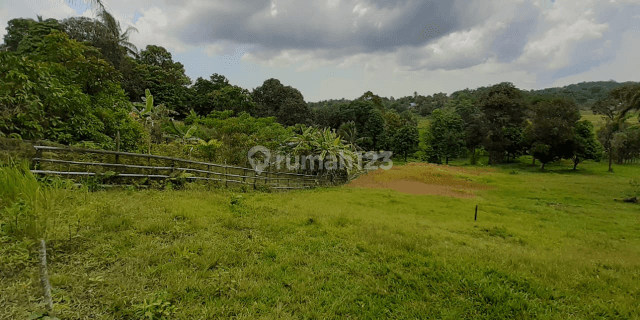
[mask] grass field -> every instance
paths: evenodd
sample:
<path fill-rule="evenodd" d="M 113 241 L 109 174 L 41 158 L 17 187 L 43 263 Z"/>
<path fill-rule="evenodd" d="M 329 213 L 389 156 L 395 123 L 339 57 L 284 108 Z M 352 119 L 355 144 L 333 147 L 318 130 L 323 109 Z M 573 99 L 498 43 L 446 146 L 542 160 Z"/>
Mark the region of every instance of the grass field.
<path fill-rule="evenodd" d="M 179 191 L 115 191 L 90 193 L 82 190 L 43 187 L 30 178 L 19 178 L 14 169 L 0 169 L 0 205 L 14 204 L 3 210 L 2 221 L 0 319 L 24 319 L 43 309 L 38 277 L 36 245 L 25 236 L 45 233 L 49 249 L 49 269 L 56 313 L 60 319 L 121 319 L 163 317 L 167 319 L 264 318 L 367 318 L 592 319 L 596 318 L 637 319 L 640 314 L 640 206 L 612 200 L 634 194 L 628 180 L 638 176 L 640 168 L 628 165 L 615 167 L 615 173 L 607 173 L 606 163 L 583 163 L 575 173 L 569 163 L 551 164 L 543 174 L 529 166 L 525 157 L 521 162 L 497 168 L 406 165 L 381 174 L 382 179 L 410 180 L 429 184 L 455 180 L 484 186 L 473 191 L 472 197 L 407 194 L 388 189 L 345 187 L 285 193 L 237 193 L 194 185 Z M 479 204 L 478 220 L 474 222 L 474 207 Z"/>

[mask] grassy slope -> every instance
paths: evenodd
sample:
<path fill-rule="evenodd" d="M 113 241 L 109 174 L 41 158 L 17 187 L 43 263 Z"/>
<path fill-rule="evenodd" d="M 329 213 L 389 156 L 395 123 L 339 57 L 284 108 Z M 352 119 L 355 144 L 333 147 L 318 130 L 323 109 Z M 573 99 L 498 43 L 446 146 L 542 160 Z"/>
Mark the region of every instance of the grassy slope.
<path fill-rule="evenodd" d="M 131 318 L 139 311 L 173 312 L 169 318 L 199 319 L 235 316 L 239 318 L 429 318 L 598 318 L 638 318 L 640 286 L 640 207 L 612 201 L 628 192 L 628 180 L 640 172 L 636 166 L 615 166 L 616 174 L 607 174 L 605 164 L 585 163 L 577 174 L 553 164 L 547 173 L 538 173 L 524 164 L 514 164 L 485 175 L 459 175 L 496 188 L 477 192 L 477 199 L 408 195 L 386 190 L 338 188 L 276 194 L 248 193 L 233 205 L 229 204 L 234 195 L 227 191 L 119 191 L 92 193 L 70 191 L 50 197 L 49 220 L 50 272 L 56 308 L 62 318 Z M 0 319 L 22 318 L 40 307 L 35 253 L 24 254 L 30 244 L 4 241 L 0 254 L 23 270 L 0 281 Z M 174 308 L 153 306 L 150 301 L 171 303 Z M 479 221 L 473 222 L 474 205 L 480 205 Z"/>

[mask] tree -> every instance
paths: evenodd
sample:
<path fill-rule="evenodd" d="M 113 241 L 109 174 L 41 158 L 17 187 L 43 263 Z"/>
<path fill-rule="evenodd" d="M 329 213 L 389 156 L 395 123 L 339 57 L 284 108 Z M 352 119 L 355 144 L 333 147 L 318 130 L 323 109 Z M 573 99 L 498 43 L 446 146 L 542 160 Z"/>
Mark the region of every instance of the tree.
<path fill-rule="evenodd" d="M 199 77 L 191 88 L 192 92 L 192 98 L 190 104 L 194 111 L 205 116 L 214 110 L 220 110 L 212 103 L 211 96 L 214 92 L 221 90 L 230 85 L 228 80 L 225 76 L 214 73 L 209 80 Z"/>
<path fill-rule="evenodd" d="M 524 121 L 526 106 L 521 93 L 512 83 L 504 82 L 491 87 L 481 95 L 479 106 L 482 113 L 482 122 L 485 126 L 486 130 L 486 137 L 483 143 L 486 150 L 489 151 L 489 164 L 502 161 L 507 154 L 507 149 L 513 146 L 514 141 L 510 140 L 507 134 L 511 133 L 513 128 L 521 128 Z"/>
<path fill-rule="evenodd" d="M 447 104 L 447 107 L 454 109 L 464 122 L 464 132 L 465 146 L 470 152 L 471 157 L 470 160 L 471 164 L 477 164 L 476 150 L 481 144 L 485 136 L 485 128 L 481 111 L 477 104 L 476 99 L 467 91 L 455 92 Z"/>
<path fill-rule="evenodd" d="M 377 95 L 374 94 L 370 91 L 366 91 L 362 96 L 357 99 L 363 101 L 368 101 L 372 102 L 375 107 L 379 109 L 383 109 L 383 105 L 382 98 Z"/>
<path fill-rule="evenodd" d="M 19 18 L 10 20 L 6 29 L 7 31 L 4 37 L 4 42 L 6 46 L 6 50 L 14 52 L 19 50 L 20 44 L 22 43 L 21 51 L 24 53 L 28 53 L 35 49 L 40 41 L 54 30 L 61 30 L 61 27 L 58 21 L 54 19 L 48 19 L 43 21 L 39 16 L 39 20 Z M 23 42 L 26 38 L 28 40 Z"/>
<path fill-rule="evenodd" d="M 315 125 L 322 127 L 327 127 L 335 129 L 338 129 L 343 122 L 341 118 L 340 111 L 341 108 L 340 105 L 324 105 L 319 107 L 312 110 Z"/>
<path fill-rule="evenodd" d="M 407 161 L 408 154 L 416 150 L 418 146 L 419 142 L 419 132 L 417 126 L 405 125 L 398 130 L 393 136 L 392 140 L 393 144 L 392 150 L 396 153 L 404 155 L 404 160 Z"/>
<path fill-rule="evenodd" d="M 593 114 L 600 114 L 605 121 L 605 125 L 597 131 L 598 138 L 608 155 L 609 161 L 608 171 L 613 172 L 612 164 L 615 147 L 613 140 L 617 133 L 623 125 L 624 120 L 627 120 L 619 115 L 625 100 L 626 95 L 624 90 L 619 90 L 617 91 L 611 90 L 606 98 L 602 99 L 595 102 L 592 107 Z"/>
<path fill-rule="evenodd" d="M 565 98 L 556 98 L 551 101 L 545 101 L 538 104 L 534 107 L 534 116 L 531 124 L 527 129 L 528 140 L 532 145 L 533 156 L 541 162 L 540 170 L 544 170 L 545 164 L 563 158 L 567 159 L 573 157 L 573 145 L 574 129 L 575 123 L 580 119 L 580 115 L 576 102 Z"/>
<path fill-rule="evenodd" d="M 85 42 L 95 47 L 100 49 L 104 59 L 110 62 L 119 70 L 123 71 L 123 65 L 127 56 L 135 58 L 138 54 L 137 48 L 128 40 L 131 33 L 138 30 L 130 26 L 123 32 L 119 23 L 111 14 L 106 11 L 102 11 L 98 13 L 98 19 L 92 19 L 85 17 L 74 17 L 63 20 L 61 24 L 62 30 L 69 35 L 69 37 L 80 42 Z"/>
<path fill-rule="evenodd" d="M 574 170 L 576 170 L 578 164 L 585 160 L 599 160 L 602 153 L 602 146 L 598 142 L 595 136 L 593 124 L 587 120 L 583 120 L 575 123 L 573 141 L 573 155 L 572 160 L 574 164 Z"/>
<path fill-rule="evenodd" d="M 615 88 L 610 91 L 610 97 L 620 102 L 620 107 L 619 120 L 626 116 L 628 112 L 633 110 L 640 111 L 640 84 L 633 84 Z"/>
<path fill-rule="evenodd" d="M 383 137 L 385 123 L 384 118 L 380 110 L 371 110 L 364 125 L 364 135 L 370 138 L 370 143 L 373 150 L 380 150 L 382 145 L 381 141 Z"/>
<path fill-rule="evenodd" d="M 135 72 L 139 74 L 139 79 L 143 82 L 138 87 L 151 90 L 157 103 L 163 104 L 168 108 L 177 112 L 181 115 L 188 115 L 188 102 L 192 100 L 191 94 L 192 92 L 187 86 L 191 84 L 191 80 L 186 76 L 184 67 L 181 63 L 173 61 L 171 53 L 161 46 L 149 45 L 139 53 L 139 57 L 133 65 Z"/>
<path fill-rule="evenodd" d="M 213 108 L 207 111 L 215 110 L 219 111 L 228 110 L 232 110 L 235 114 L 239 114 L 243 112 L 251 113 L 255 112 L 256 106 L 252 99 L 250 92 L 246 89 L 233 85 L 226 85 L 220 89 L 214 90 L 207 95 L 209 103 L 209 105 Z M 204 114 L 207 114 L 206 109 Z M 293 110 L 289 110 L 291 113 Z"/>
<path fill-rule="evenodd" d="M 276 115 L 278 122 L 285 126 L 293 126 L 297 124 L 301 124 L 308 125 L 312 124 L 312 116 L 310 111 L 306 103 L 302 98 L 301 95 L 298 98 L 295 94 L 286 99 Z"/>
<path fill-rule="evenodd" d="M 54 30 L 49 35 L 43 36 L 37 32 L 29 33 L 21 40 L 16 53 L 10 52 L 0 52 L 0 131 L 17 134 L 27 139 L 45 139 L 70 145 L 82 141 L 92 141 L 104 148 L 115 148 L 113 137 L 120 131 L 123 150 L 136 150 L 143 132 L 142 128 L 129 118 L 130 104 L 117 82 L 118 74 L 109 63 L 99 58 L 100 54 L 96 49 L 68 38 L 67 34 Z"/>
<path fill-rule="evenodd" d="M 451 158 L 458 157 L 463 153 L 465 144 L 464 135 L 464 123 L 461 117 L 450 108 L 438 109 L 433 112 L 431 118 L 431 122 L 428 133 L 429 142 L 432 148 L 432 154 L 439 159 L 444 158 L 447 165 Z"/>
<path fill-rule="evenodd" d="M 311 111 L 304 100 L 304 98 L 300 91 L 290 86 L 285 86 L 276 79 L 272 78 L 264 81 L 263 85 L 256 88 L 252 91 L 253 100 L 258 106 L 256 114 L 260 116 L 275 116 L 280 124 L 287 125 L 294 125 L 298 123 L 305 124 L 310 124 L 312 119 L 312 115 Z"/>
<path fill-rule="evenodd" d="M 339 136 L 343 139 L 345 143 L 352 145 L 357 150 L 362 150 L 361 146 L 362 144 L 371 140 L 369 137 L 363 137 L 359 136 L 355 123 L 351 120 L 350 122 L 344 123 L 337 132 Z"/>

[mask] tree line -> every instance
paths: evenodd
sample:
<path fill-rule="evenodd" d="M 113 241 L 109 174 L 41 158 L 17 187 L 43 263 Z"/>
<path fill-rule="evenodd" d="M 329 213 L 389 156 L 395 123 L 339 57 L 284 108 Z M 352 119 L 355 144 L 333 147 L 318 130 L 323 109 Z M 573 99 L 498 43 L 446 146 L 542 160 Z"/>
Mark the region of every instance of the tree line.
<path fill-rule="evenodd" d="M 541 170 L 548 163 L 563 159 L 571 159 L 574 164 L 574 170 L 584 160 L 599 160 L 604 157 L 609 157 L 610 163 L 615 160 L 619 163 L 628 162 L 640 157 L 640 126 L 634 125 L 629 112 L 633 110 L 640 110 L 640 85 L 635 83 L 622 85 L 608 91 L 606 96 L 602 97 L 591 105 L 592 112 L 606 120 L 605 125 L 597 130 L 589 120 L 581 120 L 580 106 L 574 98 L 549 94 L 536 94 L 518 89 L 511 83 L 505 82 L 493 86 L 476 90 L 466 90 L 454 93 L 443 108 L 437 109 L 431 114 L 431 124 L 424 138 L 425 143 L 421 148 L 420 155 L 428 161 L 448 163 L 450 159 L 463 156 L 469 156 L 473 164 L 477 161 L 478 149 L 484 150 L 489 156 L 489 164 L 507 162 L 526 154 L 530 155 L 541 164 Z"/>
<path fill-rule="evenodd" d="M 101 10 L 97 19 L 74 17 L 60 21 L 53 19 L 14 19 L 9 21 L 0 54 L 0 135 L 32 139 L 45 139 L 66 144 L 89 144 L 97 148 L 114 149 L 118 132 L 122 150 L 148 152 L 165 144 L 180 142 L 182 152 L 214 160 L 241 164 L 240 153 L 252 144 L 273 142 L 280 147 L 300 138 L 326 140 L 335 135 L 344 148 L 352 150 L 391 151 L 407 160 L 410 156 L 426 161 L 447 163 L 452 158 L 469 156 L 475 164 L 481 149 L 488 153 L 490 164 L 510 161 L 524 154 L 531 154 L 543 165 L 558 159 L 572 159 L 576 165 L 585 159 L 598 159 L 604 149 L 612 161 L 627 162 L 638 156 L 638 128 L 620 121 L 623 113 L 635 108 L 634 84 L 597 83 L 589 87 L 582 84 L 557 91 L 523 91 L 508 82 L 473 90 L 465 89 L 450 94 L 438 93 L 429 96 L 381 97 L 369 91 L 353 101 L 348 99 L 306 102 L 300 91 L 273 78 L 250 90 L 231 84 L 225 76 L 215 73 L 207 79 L 201 78 L 191 81 L 181 63 L 173 60 L 171 53 L 161 46 L 150 45 L 139 51 L 128 39 L 134 28 L 123 29 L 108 12 Z M 579 108 L 585 108 L 568 92 L 577 91 L 588 97 L 590 109 L 608 119 L 606 128 L 596 132 L 590 123 L 580 120 Z M 430 117 L 430 128 L 419 137 L 418 116 Z M 259 124 L 267 129 L 254 129 Z"/>

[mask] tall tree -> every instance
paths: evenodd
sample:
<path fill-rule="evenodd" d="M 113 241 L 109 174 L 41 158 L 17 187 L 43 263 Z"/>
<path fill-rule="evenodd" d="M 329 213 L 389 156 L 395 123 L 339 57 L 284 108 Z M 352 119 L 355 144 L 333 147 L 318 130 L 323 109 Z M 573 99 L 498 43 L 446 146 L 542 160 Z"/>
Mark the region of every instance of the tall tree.
<path fill-rule="evenodd" d="M 384 131 L 385 121 L 383 115 L 381 111 L 376 109 L 372 109 L 367 117 L 367 120 L 364 125 L 364 135 L 370 138 L 370 147 L 374 149 L 371 150 L 380 150 L 382 147 L 382 143 Z"/>
<path fill-rule="evenodd" d="M 392 147 L 393 152 L 404 156 L 404 160 L 407 162 L 408 154 L 416 150 L 417 150 L 419 142 L 419 132 L 417 126 L 405 125 L 395 132 L 392 139 L 393 142 Z"/>
<path fill-rule="evenodd" d="M 455 92 L 447 104 L 447 107 L 453 108 L 460 116 L 464 123 L 464 131 L 465 147 L 469 150 L 471 158 L 470 159 L 471 164 L 477 164 L 476 150 L 481 144 L 485 136 L 485 128 L 483 123 L 483 119 L 481 111 L 474 96 L 472 96 L 468 89 L 461 91 Z"/>
<path fill-rule="evenodd" d="M 563 158 L 567 159 L 573 157 L 573 147 L 574 127 L 576 123 L 580 118 L 579 110 L 575 101 L 564 98 L 556 98 L 551 101 L 545 101 L 534 106 L 534 116 L 531 124 L 527 129 L 528 140 L 532 145 L 533 156 L 541 162 L 540 170 L 544 170 L 544 166 L 548 163 Z"/>
<path fill-rule="evenodd" d="M 30 52 L 37 47 L 39 41 L 40 41 L 54 30 L 60 30 L 62 29 L 58 21 L 54 19 L 50 19 L 44 20 L 39 16 L 37 21 L 33 19 L 29 19 L 19 18 L 10 20 L 6 29 L 6 33 L 4 36 L 4 42 L 6 47 L 5 51 L 18 51 L 20 43 L 26 38 L 31 39 L 31 41 L 25 41 L 22 45 L 22 52 Z"/>
<path fill-rule="evenodd" d="M 482 120 L 487 130 L 486 138 L 483 144 L 486 150 L 489 151 L 489 163 L 501 162 L 507 154 L 507 149 L 511 147 L 514 142 L 508 136 L 512 128 L 520 128 L 524 121 L 526 106 L 521 93 L 512 83 L 504 82 L 491 87 L 481 95 L 479 106 L 482 112 Z"/>
<path fill-rule="evenodd" d="M 602 147 L 595 137 L 593 124 L 587 120 L 577 121 L 574 128 L 573 145 L 573 155 L 572 160 L 574 163 L 573 169 L 576 170 L 578 164 L 585 160 L 599 160 L 602 154 Z"/>
<path fill-rule="evenodd" d="M 117 70 L 122 70 L 124 61 L 127 56 L 135 58 L 138 53 L 137 47 L 128 41 L 130 34 L 138 31 L 133 27 L 129 27 L 123 32 L 120 24 L 108 11 L 103 11 L 98 14 L 98 19 L 92 19 L 84 17 L 74 17 L 63 20 L 61 24 L 63 30 L 71 38 L 81 42 L 86 42 L 95 47 L 100 49 L 104 59 L 112 63 Z"/>
<path fill-rule="evenodd" d="M 613 90 L 609 92 L 607 97 L 597 101 L 592 106 L 593 113 L 601 115 L 606 124 L 597 131 L 597 136 L 608 155 L 609 164 L 608 171 L 613 172 L 612 164 L 615 145 L 613 142 L 616 133 L 620 131 L 626 119 L 620 116 L 620 111 L 624 103 L 624 98 L 626 97 L 625 90 L 614 91 Z"/>
<path fill-rule="evenodd" d="M 182 115 L 188 114 L 188 102 L 192 100 L 191 95 L 192 91 L 187 86 L 191 84 L 191 80 L 186 76 L 184 67 L 181 63 L 173 61 L 171 53 L 161 46 L 149 45 L 139 53 L 139 57 L 134 65 L 135 72 L 139 74 L 142 81 L 141 87 L 151 90 L 157 103 L 163 104 L 170 109 L 180 113 Z"/>
<path fill-rule="evenodd" d="M 94 48 L 70 39 L 63 33 L 55 30 L 43 37 L 36 33 L 29 32 L 20 43 L 17 53 L 9 52 L 0 52 L 0 131 L 8 133 L 16 133 L 26 139 L 45 139 L 67 144 L 71 144 L 83 141 L 91 141 L 105 148 L 114 148 L 113 140 L 117 131 L 121 132 L 122 147 L 126 150 L 135 150 L 142 135 L 142 129 L 128 115 L 130 104 L 117 82 L 119 74 L 109 63 L 99 58 L 99 52 Z"/>
<path fill-rule="evenodd" d="M 257 114 L 261 116 L 275 116 L 280 124 L 293 125 L 297 123 L 310 124 L 312 119 L 312 114 L 305 101 L 303 96 L 300 91 L 290 86 L 285 86 L 277 79 L 272 78 L 264 81 L 262 85 L 254 89 L 252 93 L 253 100 L 257 105 Z"/>
<path fill-rule="evenodd" d="M 431 122 L 428 133 L 429 141 L 434 156 L 440 159 L 444 158 L 447 165 L 450 159 L 460 156 L 464 151 L 465 140 L 464 139 L 464 123 L 461 117 L 453 110 L 449 108 L 435 110 L 431 116 Z"/>

